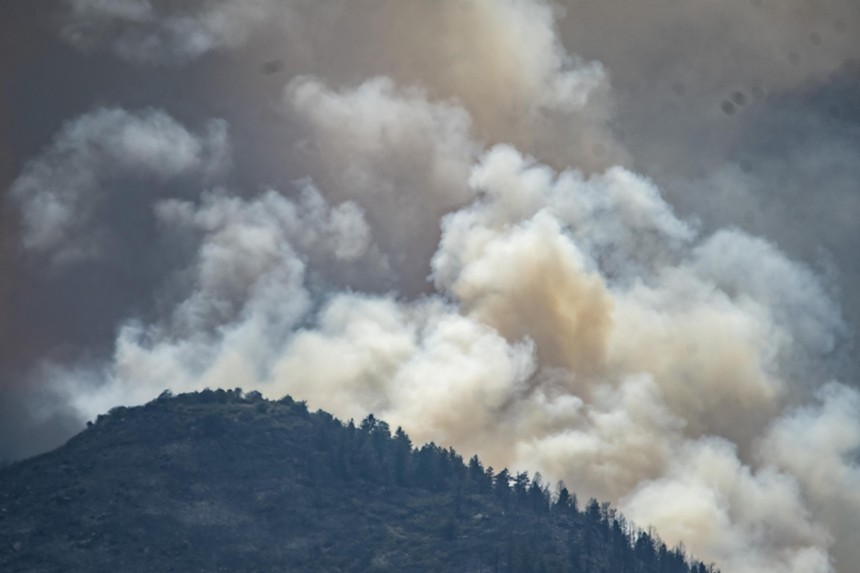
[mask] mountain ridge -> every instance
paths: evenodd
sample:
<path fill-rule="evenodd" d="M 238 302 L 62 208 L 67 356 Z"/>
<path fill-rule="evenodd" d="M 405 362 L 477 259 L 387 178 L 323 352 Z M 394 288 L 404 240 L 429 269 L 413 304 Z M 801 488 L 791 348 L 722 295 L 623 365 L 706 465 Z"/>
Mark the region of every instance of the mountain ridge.
<path fill-rule="evenodd" d="M 415 571 L 633 573 L 716 573 L 716 569 L 688 557 L 683 548 L 669 549 L 653 532 L 636 529 L 610 506 L 590 499 L 581 509 L 576 496 L 560 484 L 554 494 L 539 476 L 485 468 L 476 455 L 466 462 L 456 451 L 429 444 L 416 449 L 407 435 L 370 415 L 359 424 L 343 423 L 324 411 L 309 412 L 306 404 L 287 397 L 275 402 L 238 390 L 211 390 L 175 396 L 166 393 L 144 406 L 114 408 L 56 450 L 0 468 L 0 569 L 11 572 L 88 571 L 256 571 Z"/>

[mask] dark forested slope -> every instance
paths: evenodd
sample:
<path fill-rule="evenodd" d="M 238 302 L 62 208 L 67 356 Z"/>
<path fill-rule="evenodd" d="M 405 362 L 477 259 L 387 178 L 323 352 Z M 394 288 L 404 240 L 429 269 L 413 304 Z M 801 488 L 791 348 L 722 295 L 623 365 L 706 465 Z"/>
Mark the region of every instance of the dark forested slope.
<path fill-rule="evenodd" d="M 5 572 L 268 571 L 445 571 L 494 572 L 569 571 L 581 573 L 701 573 L 712 570 L 663 545 L 654 535 L 632 529 L 610 507 L 592 500 L 579 508 L 575 497 L 564 489 L 552 493 L 538 478 L 484 468 L 475 457 L 466 463 L 456 452 L 429 445 L 416 449 L 402 431 L 391 432 L 385 423 L 370 417 L 357 426 L 343 423 L 323 412 L 309 413 L 303 402 L 263 400 L 258 394 L 219 390 L 171 397 L 166 395 L 140 408 L 116 408 L 58 450 L 0 469 L 0 570 Z"/>

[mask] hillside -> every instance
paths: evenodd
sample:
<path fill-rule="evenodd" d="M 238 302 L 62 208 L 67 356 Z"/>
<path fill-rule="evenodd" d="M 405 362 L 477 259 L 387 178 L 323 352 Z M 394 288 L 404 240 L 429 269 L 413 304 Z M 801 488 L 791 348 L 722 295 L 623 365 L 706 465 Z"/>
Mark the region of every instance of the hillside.
<path fill-rule="evenodd" d="M 703 573 L 712 569 L 686 559 L 683 551 L 667 549 L 654 535 L 632 529 L 607 505 L 592 500 L 582 505 L 565 488 L 553 493 L 539 478 L 484 468 L 476 457 L 466 463 L 456 452 L 430 444 L 415 449 L 406 435 L 369 416 L 359 425 L 342 423 L 325 412 L 309 413 L 304 403 L 291 400 L 266 401 L 256 393 L 217 390 L 172 397 L 166 394 L 143 407 L 114 409 L 56 451 L 0 469 L 0 570 L 7 572 L 167 572 L 406 571 L 636 573 Z"/>

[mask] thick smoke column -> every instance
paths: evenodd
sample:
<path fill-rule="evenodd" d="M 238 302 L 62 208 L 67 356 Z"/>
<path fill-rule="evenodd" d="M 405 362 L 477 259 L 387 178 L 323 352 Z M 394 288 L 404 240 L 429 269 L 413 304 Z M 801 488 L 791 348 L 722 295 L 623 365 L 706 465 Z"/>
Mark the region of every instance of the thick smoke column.
<path fill-rule="evenodd" d="M 583 494 L 613 501 L 630 519 L 731 572 L 849 573 L 860 555 L 849 534 L 860 527 L 860 392 L 852 385 L 849 353 L 854 325 L 839 308 L 838 286 L 857 274 L 837 248 L 831 255 L 845 276 L 823 273 L 815 250 L 856 240 L 838 220 L 829 230 L 812 220 L 807 241 L 785 238 L 778 209 L 750 222 L 741 215 L 767 198 L 776 184 L 803 208 L 798 188 L 773 177 L 786 160 L 755 133 L 754 126 L 788 129 L 775 119 L 798 107 L 824 145 L 852 139 L 854 132 L 825 130 L 811 95 L 855 47 L 846 32 L 860 24 L 858 12 L 841 4 L 835 41 L 814 31 L 803 51 L 791 44 L 806 24 L 835 26 L 823 9 L 810 19 L 806 2 L 788 2 L 766 13 L 764 3 L 667 8 L 658 2 L 619 2 L 629 13 L 575 0 L 561 6 L 540 0 L 312 2 L 271 0 L 190 2 L 67 0 L 61 35 L 75 50 L 112 55 L 143 73 L 210 66 L 218 72 L 224 113 L 188 114 L 170 96 L 146 106 L 95 106 L 66 122 L 21 171 L 5 197 L 17 213 L 25 257 L 54 278 L 136 265 L 148 285 L 141 303 L 117 319 L 109 356 L 43 357 L 27 376 L 41 414 L 89 418 L 119 404 L 141 403 L 163 391 L 242 386 L 276 398 L 287 393 L 346 419 L 374 414 L 406 429 L 416 442 L 431 440 L 478 454 L 493 466 L 537 470 Z M 693 67 L 666 54 L 694 40 L 654 35 L 667 19 L 701 38 L 749 15 L 765 33 L 750 37 L 741 27 L 729 29 L 743 64 L 733 68 L 714 50 L 689 50 L 691 60 L 711 71 L 707 85 L 692 81 Z M 849 179 L 857 158 L 847 153 L 796 164 L 843 208 L 857 204 Z M 667 110 L 657 92 L 667 86 L 679 102 Z"/>

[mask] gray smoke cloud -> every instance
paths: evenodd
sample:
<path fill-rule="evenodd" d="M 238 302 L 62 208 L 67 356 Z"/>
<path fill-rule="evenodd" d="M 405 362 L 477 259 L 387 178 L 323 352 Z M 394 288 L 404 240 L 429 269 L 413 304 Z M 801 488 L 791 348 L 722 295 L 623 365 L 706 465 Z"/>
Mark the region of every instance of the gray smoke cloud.
<path fill-rule="evenodd" d="M 142 403 L 163 391 L 242 386 L 275 398 L 287 393 L 346 419 L 374 414 L 406 429 L 416 442 L 433 440 L 480 456 L 495 467 L 526 469 L 567 482 L 579 495 L 611 500 L 631 519 L 729 572 L 849 573 L 860 554 L 849 533 L 860 524 L 860 404 L 851 352 L 857 322 L 856 211 L 860 113 L 855 113 L 859 82 L 847 61 L 858 50 L 860 11 L 840 2 L 669 3 L 519 0 L 320 2 L 262 0 L 190 2 L 67 0 L 59 35 L 86 57 L 124 60 L 145 81 L 175 86 L 171 69 L 201 74 L 201 89 L 150 91 L 145 106 L 96 101 L 62 126 L 20 170 L 5 198 L 17 216 L 22 257 L 38 276 L 76 290 L 74 278 L 123 269 L 146 279 L 134 306 L 109 318 L 115 329 L 96 351 L 39 355 L 7 394 L 26 404 L 31 417 L 15 426 L 88 419 L 116 405 Z"/>
<path fill-rule="evenodd" d="M 71 44 L 83 49 L 90 49 L 102 42 L 107 43 L 121 57 L 136 63 L 174 65 L 184 63 L 213 51 L 223 51 L 243 45 L 254 31 L 262 26 L 283 3 L 275 0 L 253 0 L 239 3 L 231 0 L 186 2 L 180 6 L 141 0 L 76 0 L 68 2 L 71 14 L 62 30 L 63 37 Z"/>
<path fill-rule="evenodd" d="M 206 133 L 199 137 L 187 131 L 164 112 L 153 110 L 132 114 L 120 109 L 101 109 L 77 119 L 64 127 L 51 144 L 37 159 L 29 163 L 10 189 L 10 199 L 18 204 L 23 222 L 22 242 L 26 249 L 49 254 L 55 262 L 74 262 L 98 256 L 104 239 L 98 216 L 99 207 L 110 194 L 128 192 L 128 180 L 136 178 L 153 179 L 152 185 L 162 185 L 164 180 L 195 172 L 206 174 L 222 169 L 229 156 L 226 139 L 226 124 L 214 120 L 206 127 Z M 120 172 L 125 180 L 125 188 L 111 185 L 111 180 Z"/>

